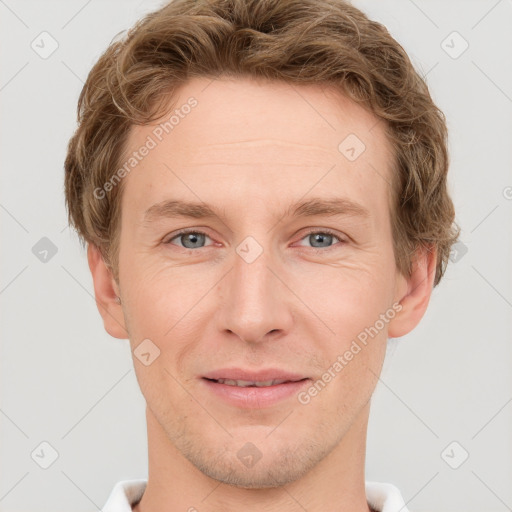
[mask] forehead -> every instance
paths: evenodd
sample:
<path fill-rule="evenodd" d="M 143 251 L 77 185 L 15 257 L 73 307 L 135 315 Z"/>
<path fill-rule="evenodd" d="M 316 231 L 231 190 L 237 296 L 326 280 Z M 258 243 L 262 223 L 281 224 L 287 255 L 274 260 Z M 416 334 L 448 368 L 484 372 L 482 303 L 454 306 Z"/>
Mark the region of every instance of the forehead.
<path fill-rule="evenodd" d="M 131 212 L 139 219 L 151 205 L 168 199 L 203 200 L 223 206 L 227 195 L 236 207 L 241 207 L 249 194 L 260 207 L 275 208 L 283 197 L 287 205 L 310 192 L 315 196 L 331 196 L 338 190 L 338 195 L 356 197 L 371 210 L 387 209 L 389 196 L 391 151 L 382 123 L 371 113 L 332 88 L 318 85 L 299 85 L 248 79 L 216 79 L 196 78 L 185 84 L 169 104 L 169 112 L 150 125 L 132 127 L 126 144 L 127 156 L 147 145 L 153 146 L 124 179 L 123 211 L 128 204 Z"/>

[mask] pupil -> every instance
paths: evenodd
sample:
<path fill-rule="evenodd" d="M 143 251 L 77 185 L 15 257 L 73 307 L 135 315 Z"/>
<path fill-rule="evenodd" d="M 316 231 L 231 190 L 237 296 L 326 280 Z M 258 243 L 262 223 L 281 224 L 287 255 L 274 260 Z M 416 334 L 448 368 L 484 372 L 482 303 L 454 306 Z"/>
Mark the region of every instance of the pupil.
<path fill-rule="evenodd" d="M 328 242 L 332 237 L 332 235 L 326 234 L 314 234 L 313 237 L 315 241 L 316 242 L 312 242 L 312 245 L 315 246 L 315 243 L 318 241 L 321 245 L 321 243 L 326 241 Z"/>
<path fill-rule="evenodd" d="M 197 244 L 201 242 L 201 237 L 204 237 L 204 235 L 197 233 L 188 233 L 184 235 L 181 236 L 185 236 L 183 244 L 185 248 L 194 248 Z M 186 244 L 190 242 L 192 245 L 192 247 L 190 247 Z"/>
<path fill-rule="evenodd" d="M 207 236 L 200 233 L 185 233 L 182 237 L 182 242 L 183 246 L 187 249 L 195 249 L 196 247 L 200 247 L 202 242 L 204 242 L 204 237 Z"/>
<path fill-rule="evenodd" d="M 199 233 L 187 233 L 187 235 L 185 237 L 186 242 L 190 242 L 192 245 L 192 247 L 188 247 L 185 243 L 185 247 L 187 247 L 187 249 L 193 249 L 197 244 L 199 239 L 198 234 Z"/>

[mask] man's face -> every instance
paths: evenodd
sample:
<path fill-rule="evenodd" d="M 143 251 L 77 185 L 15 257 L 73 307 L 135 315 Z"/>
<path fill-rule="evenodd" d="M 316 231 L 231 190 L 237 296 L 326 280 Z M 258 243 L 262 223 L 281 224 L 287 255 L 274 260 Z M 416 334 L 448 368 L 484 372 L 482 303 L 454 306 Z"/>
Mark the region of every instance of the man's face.
<path fill-rule="evenodd" d="M 171 113 L 152 125 L 133 127 L 127 146 L 130 154 L 152 140 L 157 143 L 124 179 L 119 260 L 119 288 L 132 351 L 145 341 L 151 364 L 134 359 L 137 378 L 153 418 L 180 453 L 205 474 L 220 481 L 246 487 L 262 487 L 287 484 L 304 474 L 333 450 L 350 430 L 363 431 L 371 397 L 385 356 L 388 326 L 382 319 L 397 300 L 401 278 L 395 267 L 390 220 L 391 153 L 382 126 L 375 117 L 349 100 L 317 86 L 294 86 L 278 83 L 259 84 L 246 80 L 194 80 L 185 85 L 172 108 L 179 109 L 193 95 L 198 105 L 180 110 L 182 115 L 168 135 L 158 127 Z M 254 372 L 272 368 L 310 380 L 273 387 L 280 396 L 268 398 L 269 389 L 235 387 L 206 380 L 205 376 L 222 369 L 238 369 Z M 294 214 L 295 205 L 314 199 L 319 201 L 341 199 L 360 206 L 341 213 Z M 150 208 L 168 201 L 207 203 L 215 215 L 201 218 L 168 215 L 172 208 Z M 352 347 L 355 339 L 360 348 L 335 374 L 317 393 L 307 391 Z M 372 334 L 363 345 L 360 334 L 372 327 Z M 188 235 L 176 235 L 183 228 L 191 231 Z"/>

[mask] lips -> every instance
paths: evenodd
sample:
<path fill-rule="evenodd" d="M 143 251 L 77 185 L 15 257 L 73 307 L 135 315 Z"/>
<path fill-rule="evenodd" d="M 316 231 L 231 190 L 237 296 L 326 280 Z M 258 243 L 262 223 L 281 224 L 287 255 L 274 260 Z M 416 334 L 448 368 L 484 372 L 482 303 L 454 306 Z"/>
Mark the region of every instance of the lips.
<path fill-rule="evenodd" d="M 211 381 L 215 381 L 221 384 L 240 387 L 263 387 L 272 386 L 289 382 L 297 382 L 308 378 L 302 375 L 278 369 L 264 369 L 256 371 L 245 370 L 238 368 L 228 368 L 213 371 L 206 374 L 203 378 Z"/>
<path fill-rule="evenodd" d="M 232 368 L 210 372 L 199 379 L 205 392 L 210 397 L 218 399 L 223 403 L 238 409 L 245 409 L 260 410 L 270 408 L 287 400 L 291 400 L 306 387 L 310 385 L 312 379 L 299 374 L 277 369 L 269 369 L 257 371 L 250 371 L 237 368 Z"/>
<path fill-rule="evenodd" d="M 242 380 L 222 379 L 218 379 L 213 381 L 218 383 L 223 384 L 240 387 L 266 387 L 285 383 L 290 381 L 278 379 L 271 380 L 265 381 L 248 381 Z"/>

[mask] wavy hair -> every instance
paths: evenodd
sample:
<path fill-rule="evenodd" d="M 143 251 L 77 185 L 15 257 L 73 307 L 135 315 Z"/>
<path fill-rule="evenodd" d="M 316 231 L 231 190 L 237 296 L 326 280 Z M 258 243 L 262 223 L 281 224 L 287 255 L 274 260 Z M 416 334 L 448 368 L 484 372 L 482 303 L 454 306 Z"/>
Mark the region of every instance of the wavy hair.
<path fill-rule="evenodd" d="M 141 19 L 121 38 L 112 42 L 90 71 L 78 101 L 78 127 L 69 142 L 65 165 L 65 195 L 69 221 L 83 242 L 98 246 L 117 282 L 120 208 L 123 181 L 99 199 L 94 191 L 112 178 L 120 163 L 131 126 L 148 123 L 165 115 L 164 109 L 178 89 L 193 77 L 250 77 L 299 84 L 330 85 L 365 107 L 384 123 L 394 154 L 391 200 L 391 216 L 394 252 L 397 268 L 405 275 L 410 275 L 416 249 L 437 249 L 435 287 L 444 274 L 452 245 L 461 231 L 454 221 L 455 211 L 447 189 L 448 162 L 446 117 L 434 103 L 424 80 L 416 71 L 405 51 L 382 24 L 375 22 L 345 0 L 174 0 Z"/>

